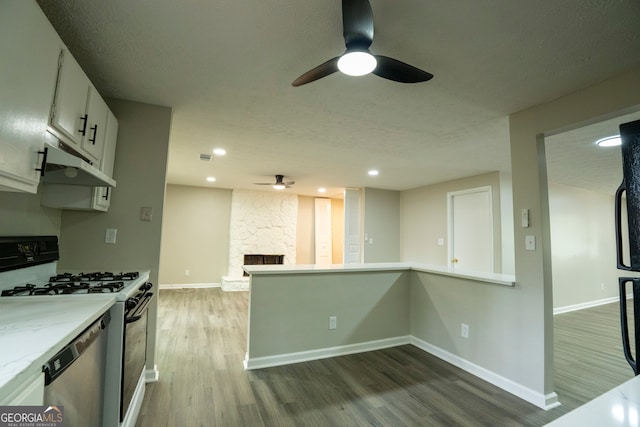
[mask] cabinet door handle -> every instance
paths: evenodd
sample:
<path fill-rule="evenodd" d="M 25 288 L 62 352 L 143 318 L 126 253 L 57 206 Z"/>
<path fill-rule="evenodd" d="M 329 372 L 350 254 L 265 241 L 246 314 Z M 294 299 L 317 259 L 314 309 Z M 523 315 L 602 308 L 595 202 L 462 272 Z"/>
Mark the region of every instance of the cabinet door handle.
<path fill-rule="evenodd" d="M 96 125 L 90 128 L 93 132 L 93 138 L 90 138 L 89 140 L 94 146 L 96 141 L 97 129 L 98 125 L 96 123 Z"/>
<path fill-rule="evenodd" d="M 87 125 L 88 115 L 86 114 L 80 118 L 83 122 L 82 128 L 78 130 L 82 136 L 85 136 L 86 132 L 86 127 Z"/>
<path fill-rule="evenodd" d="M 45 169 L 47 158 L 48 152 L 48 148 L 44 146 L 44 151 L 38 151 L 37 153 L 43 155 L 42 159 L 41 166 L 40 168 L 36 168 L 35 170 L 40 172 L 40 176 L 43 177 L 45 174 Z"/>
<path fill-rule="evenodd" d="M 103 199 L 108 200 L 109 196 L 109 193 L 110 187 L 106 187 L 106 192 L 104 196 L 103 197 L 102 195 Z"/>

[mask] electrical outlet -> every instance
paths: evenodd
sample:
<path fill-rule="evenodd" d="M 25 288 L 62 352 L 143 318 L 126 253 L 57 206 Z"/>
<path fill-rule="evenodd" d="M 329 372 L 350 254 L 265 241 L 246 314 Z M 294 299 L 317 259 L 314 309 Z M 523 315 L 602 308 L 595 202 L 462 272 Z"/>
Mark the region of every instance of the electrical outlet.
<path fill-rule="evenodd" d="M 535 251 L 536 249 L 536 241 L 535 236 L 531 235 L 527 235 L 526 237 L 525 235 L 525 249 L 529 251 Z"/>
<path fill-rule="evenodd" d="M 105 234 L 105 243 L 108 244 L 114 244 L 116 243 L 117 229 L 109 228 L 107 228 Z"/>
<path fill-rule="evenodd" d="M 337 328 L 337 318 L 336 316 L 333 316 L 329 317 L 329 329 L 331 329 L 332 330 Z"/>
<path fill-rule="evenodd" d="M 601 290 L 604 291 L 605 290 L 605 286 L 604 283 L 601 283 Z"/>
<path fill-rule="evenodd" d="M 140 212 L 140 220 L 143 221 L 152 221 L 153 210 L 152 207 L 141 207 Z"/>
<path fill-rule="evenodd" d="M 189 269 L 185 269 L 185 276 L 190 276 L 190 271 Z"/>
<path fill-rule="evenodd" d="M 462 323 L 461 326 L 461 336 L 464 338 L 468 339 L 469 337 L 469 325 Z"/>

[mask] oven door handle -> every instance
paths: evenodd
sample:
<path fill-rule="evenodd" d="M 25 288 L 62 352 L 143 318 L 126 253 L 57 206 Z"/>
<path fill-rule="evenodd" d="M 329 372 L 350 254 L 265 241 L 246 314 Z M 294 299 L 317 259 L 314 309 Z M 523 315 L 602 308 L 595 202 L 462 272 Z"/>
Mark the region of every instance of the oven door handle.
<path fill-rule="evenodd" d="M 125 318 L 125 323 L 129 324 L 137 321 L 141 319 L 150 303 L 154 293 L 147 293 L 135 308 L 132 312 L 134 315 Z"/>
<path fill-rule="evenodd" d="M 622 335 L 623 351 L 626 359 L 633 371 L 635 375 L 639 374 L 638 365 L 631 348 L 630 342 L 627 309 L 627 283 L 631 281 L 633 296 L 633 318 L 640 314 L 640 282 L 637 278 L 621 277 L 619 279 L 620 315 Z M 636 339 L 639 337 L 638 332 L 634 324 L 634 332 L 636 332 L 635 349 L 635 356 L 637 357 L 640 344 Z"/>

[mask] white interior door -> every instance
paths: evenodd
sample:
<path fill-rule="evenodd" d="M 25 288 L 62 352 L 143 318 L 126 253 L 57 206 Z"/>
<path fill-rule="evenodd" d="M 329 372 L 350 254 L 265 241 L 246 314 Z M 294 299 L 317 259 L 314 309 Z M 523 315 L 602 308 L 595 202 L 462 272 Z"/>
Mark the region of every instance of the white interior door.
<path fill-rule="evenodd" d="M 346 189 L 344 199 L 344 211 L 345 215 L 344 226 L 344 247 L 343 256 L 345 264 L 362 262 L 362 228 L 360 200 L 361 196 L 360 190 L 356 189 Z"/>
<path fill-rule="evenodd" d="M 458 192 L 448 193 L 449 221 L 449 266 L 457 269 L 487 272 L 493 272 L 493 219 L 491 191 L 491 187 L 482 187 Z"/>
<path fill-rule="evenodd" d="M 315 210 L 314 222 L 315 226 L 315 264 L 322 264 L 320 265 L 332 264 L 332 239 L 331 216 L 331 200 L 326 198 L 317 198 L 314 200 Z"/>

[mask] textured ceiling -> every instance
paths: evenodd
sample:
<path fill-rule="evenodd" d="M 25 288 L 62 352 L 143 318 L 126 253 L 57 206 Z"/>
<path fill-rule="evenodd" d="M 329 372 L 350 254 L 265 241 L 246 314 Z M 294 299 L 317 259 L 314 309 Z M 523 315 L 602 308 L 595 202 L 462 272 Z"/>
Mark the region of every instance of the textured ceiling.
<path fill-rule="evenodd" d="M 173 107 L 168 183 L 229 188 L 266 189 L 252 184 L 280 173 L 297 182 L 290 191 L 313 196 L 320 185 L 329 188 L 328 195 L 339 194 L 344 187 L 372 187 L 401 190 L 490 171 L 510 169 L 507 115 L 591 85 L 640 65 L 640 3 L 636 0 L 446 0 L 371 0 L 375 20 L 374 53 L 390 56 L 435 74 L 433 81 L 403 85 L 371 75 L 354 79 L 338 73 L 299 88 L 290 86 L 295 77 L 344 51 L 340 1 L 249 0 L 245 1 L 163 0 L 39 0 L 41 6 L 95 85 L 105 96 Z M 199 160 L 199 153 L 210 153 L 214 147 L 224 147 L 229 154 L 206 162 Z M 381 170 L 378 178 L 367 177 L 369 167 Z M 218 179 L 213 185 L 203 181 L 210 174 Z M 569 181 L 574 175 L 569 168 L 562 176 Z"/>

